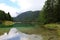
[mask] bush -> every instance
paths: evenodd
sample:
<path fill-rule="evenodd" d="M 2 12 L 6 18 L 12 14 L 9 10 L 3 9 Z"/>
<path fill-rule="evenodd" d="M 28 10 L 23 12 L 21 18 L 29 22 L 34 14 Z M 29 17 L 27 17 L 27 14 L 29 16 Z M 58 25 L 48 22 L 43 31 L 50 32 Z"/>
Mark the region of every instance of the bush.
<path fill-rule="evenodd" d="M 56 24 L 52 23 L 50 24 L 45 24 L 44 27 L 48 29 L 60 29 L 60 24 Z"/>

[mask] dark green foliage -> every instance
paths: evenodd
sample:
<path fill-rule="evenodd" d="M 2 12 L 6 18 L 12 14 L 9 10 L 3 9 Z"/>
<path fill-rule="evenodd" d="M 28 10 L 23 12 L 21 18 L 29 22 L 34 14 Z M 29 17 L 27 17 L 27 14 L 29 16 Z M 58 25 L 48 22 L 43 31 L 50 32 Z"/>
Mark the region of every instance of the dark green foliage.
<path fill-rule="evenodd" d="M 57 18 L 57 22 L 60 22 L 60 0 L 57 0 L 57 4 L 55 6 L 55 13 Z"/>
<path fill-rule="evenodd" d="M 8 14 L 1 10 L 0 11 L 0 22 L 6 20 L 11 21 L 12 19 L 9 12 L 8 13 Z"/>
<path fill-rule="evenodd" d="M 40 22 L 44 24 L 45 23 L 53 23 L 60 22 L 60 0 L 47 0 L 45 3 L 45 4 L 41 12 L 39 17 L 40 21 Z"/>
<path fill-rule="evenodd" d="M 7 15 L 6 13 L 6 16 L 7 20 L 12 21 L 12 16 L 11 18 L 9 11 Z"/>
<path fill-rule="evenodd" d="M 5 19 L 6 16 L 5 16 L 5 12 L 4 11 L 0 10 L 0 21 Z M 5 17 L 4 17 L 5 16 Z"/>
<path fill-rule="evenodd" d="M 46 16 L 43 10 L 40 12 L 40 14 L 38 20 L 39 21 L 38 24 L 41 25 L 45 23 L 46 21 Z"/>
<path fill-rule="evenodd" d="M 45 5 L 43 11 L 45 15 L 45 17 L 46 23 L 55 22 L 56 20 L 55 19 L 55 15 L 53 7 L 54 8 L 53 2 L 54 4 L 54 0 L 47 0 Z"/>

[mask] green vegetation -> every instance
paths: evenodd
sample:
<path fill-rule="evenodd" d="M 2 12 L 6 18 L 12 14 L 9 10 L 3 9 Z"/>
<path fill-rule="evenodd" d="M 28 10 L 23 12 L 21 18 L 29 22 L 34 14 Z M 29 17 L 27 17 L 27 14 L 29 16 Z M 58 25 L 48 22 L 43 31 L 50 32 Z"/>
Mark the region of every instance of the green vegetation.
<path fill-rule="evenodd" d="M 49 30 L 53 32 L 56 32 L 54 34 L 57 35 L 55 36 L 57 39 L 53 39 L 53 37 L 51 37 L 51 39 L 48 39 L 48 40 L 60 40 L 60 0 L 48 0 L 45 2 L 45 4 L 42 10 L 40 11 L 40 14 L 38 18 L 39 21 L 38 23 L 40 25 L 40 27 L 44 28 L 44 30 Z M 47 36 L 47 35 L 46 36 Z M 52 35 L 51 35 L 52 36 Z M 48 37 L 49 37 L 49 36 Z M 57 36 L 57 37 L 56 36 Z"/>
<path fill-rule="evenodd" d="M 10 29 L 12 28 L 14 28 L 14 27 L 17 28 L 20 31 L 27 34 L 38 34 L 38 35 L 42 35 L 44 37 L 44 40 L 48 40 L 48 39 L 53 38 L 51 40 L 60 40 L 59 38 L 60 38 L 60 29 L 58 27 L 60 27 L 60 24 L 46 24 L 40 27 L 39 26 L 38 27 L 30 24 L 21 24 L 19 25 L 19 24 L 14 24 L 14 25 L 12 25 L 12 27 L 10 26 L 10 27 L 8 26 L 7 27 L 0 27 L 0 35 L 6 32 L 9 32 Z M 57 29 L 54 29 L 56 27 Z M 51 27 L 53 28 L 52 30 Z M 50 27 L 49 26 L 50 26 Z M 48 27 L 49 27 L 49 28 Z"/>
<path fill-rule="evenodd" d="M 39 20 L 40 18 L 40 22 L 45 24 L 45 23 L 49 24 L 47 23 L 53 23 L 60 22 L 60 10 L 59 12 L 60 8 L 60 1 L 58 0 L 47 0 L 45 3 L 44 7 L 43 8 L 40 13 Z"/>
<path fill-rule="evenodd" d="M 45 4 L 42 10 L 38 11 L 28 11 L 21 14 L 14 18 L 11 17 L 9 12 L 6 14 L 4 11 L 0 10 L 0 34 L 2 34 L 9 31 L 10 28 L 14 27 L 25 33 L 30 34 L 36 34 L 40 35 L 41 34 L 44 38 L 44 40 L 60 40 L 60 0 L 47 0 L 45 3 Z"/>
<path fill-rule="evenodd" d="M 5 21 L 12 21 L 12 17 L 11 17 L 9 12 L 7 13 L 3 12 L 5 11 L 0 10 L 0 23 L 3 23 Z"/>
<path fill-rule="evenodd" d="M 45 24 L 44 27 L 48 29 L 52 29 L 57 30 L 55 29 L 60 29 L 60 24 L 56 23 L 53 23 L 49 24 Z"/>

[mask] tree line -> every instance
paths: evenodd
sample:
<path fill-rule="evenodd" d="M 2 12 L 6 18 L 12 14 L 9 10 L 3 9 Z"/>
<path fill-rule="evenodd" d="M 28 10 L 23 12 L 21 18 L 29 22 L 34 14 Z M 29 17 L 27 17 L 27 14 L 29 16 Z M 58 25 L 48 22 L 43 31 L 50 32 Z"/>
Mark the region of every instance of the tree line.
<path fill-rule="evenodd" d="M 5 11 L 0 10 L 0 22 L 7 20 L 8 21 L 12 21 L 12 18 L 9 12 L 7 13 L 3 12 Z"/>
<path fill-rule="evenodd" d="M 40 13 L 38 20 L 41 21 L 39 22 L 43 24 L 50 23 L 55 23 L 60 22 L 60 0 L 47 0 L 45 3 L 44 7 L 43 8 Z"/>

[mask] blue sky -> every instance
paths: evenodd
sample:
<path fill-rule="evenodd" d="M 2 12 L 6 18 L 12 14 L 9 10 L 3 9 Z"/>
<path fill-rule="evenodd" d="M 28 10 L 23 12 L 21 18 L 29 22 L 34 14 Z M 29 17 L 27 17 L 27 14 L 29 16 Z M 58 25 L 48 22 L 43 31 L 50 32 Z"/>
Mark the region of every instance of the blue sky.
<path fill-rule="evenodd" d="M 14 8 L 19 8 L 19 7 L 16 2 L 14 3 L 9 0 L 1 0 L 0 3 L 4 3 L 8 5 L 9 6 L 16 7 Z"/>
<path fill-rule="evenodd" d="M 40 10 L 42 9 L 44 4 L 46 0 L 0 0 L 0 10 L 4 10 L 6 13 L 9 12 L 10 12 L 10 13 L 12 17 L 15 17 L 19 14 L 15 14 L 17 13 L 15 12 L 20 13 L 18 12 L 22 13 L 20 12 L 31 11 L 29 10 L 33 11 Z"/>

